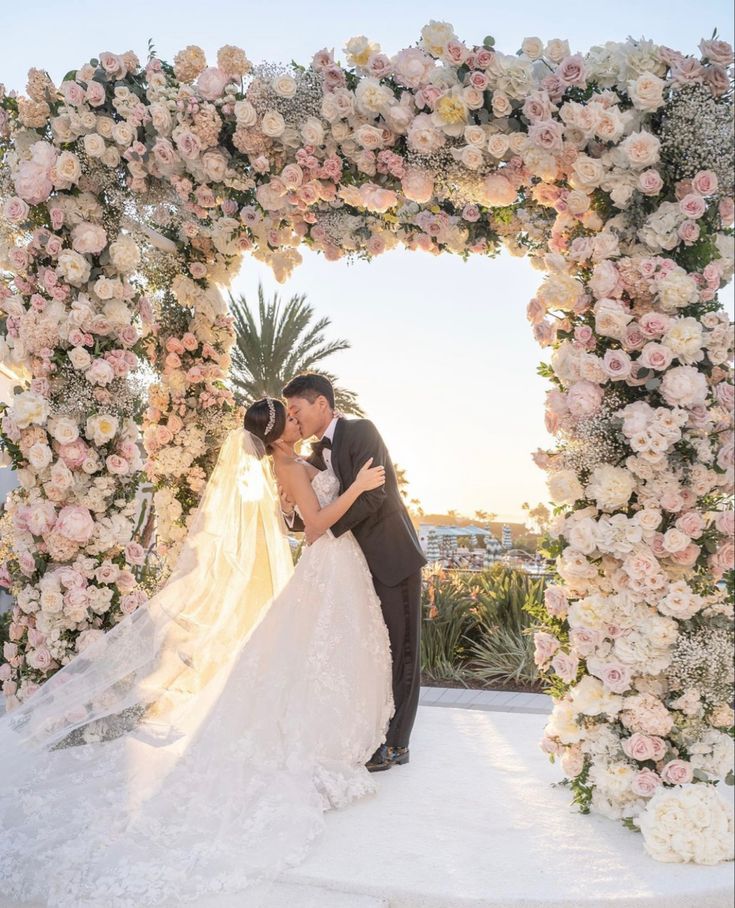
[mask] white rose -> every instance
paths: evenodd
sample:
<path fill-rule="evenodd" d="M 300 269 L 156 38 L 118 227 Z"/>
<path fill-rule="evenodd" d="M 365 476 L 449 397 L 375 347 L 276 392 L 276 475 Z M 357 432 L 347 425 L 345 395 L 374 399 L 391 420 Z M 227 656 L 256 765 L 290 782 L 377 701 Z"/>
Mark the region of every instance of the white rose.
<path fill-rule="evenodd" d="M 658 281 L 658 296 L 661 307 L 664 311 L 669 312 L 685 307 L 698 301 L 699 295 L 697 285 L 693 277 L 682 270 L 673 271 Z"/>
<path fill-rule="evenodd" d="M 134 271 L 140 263 L 140 252 L 134 239 L 128 235 L 120 235 L 117 240 L 110 245 L 109 252 L 112 263 L 117 270 L 122 273 L 129 273 Z"/>
<path fill-rule="evenodd" d="M 635 477 L 626 469 L 607 464 L 603 464 L 598 466 L 593 470 L 586 490 L 588 496 L 596 501 L 600 509 L 610 511 L 617 510 L 627 505 L 636 485 Z"/>
<path fill-rule="evenodd" d="M 324 141 L 324 128 L 320 120 L 315 117 L 308 117 L 301 126 L 301 137 L 306 145 L 321 146 Z"/>
<path fill-rule="evenodd" d="M 11 414 L 18 427 L 22 429 L 34 425 L 44 425 L 48 416 L 48 405 L 44 398 L 32 391 L 25 391 L 14 395 Z"/>
<path fill-rule="evenodd" d="M 571 470 L 561 470 L 551 474 L 548 480 L 548 488 L 552 501 L 556 504 L 573 504 L 578 500 L 584 497 L 584 489 L 579 481 L 575 472 Z"/>
<path fill-rule="evenodd" d="M 57 188 L 67 188 L 76 183 L 81 175 L 81 165 L 78 157 L 71 152 L 65 151 L 58 156 L 54 169 L 56 175 L 54 182 Z"/>
<path fill-rule="evenodd" d="M 261 127 L 263 133 L 270 138 L 276 138 L 282 135 L 285 130 L 285 121 L 282 115 L 277 110 L 266 110 L 262 118 Z"/>
<path fill-rule="evenodd" d="M 640 110 L 649 112 L 654 111 L 664 105 L 663 91 L 666 84 L 664 80 L 650 73 L 644 73 L 636 79 L 628 82 L 628 93 L 635 107 Z"/>
<path fill-rule="evenodd" d="M 77 287 L 81 286 L 88 280 L 91 273 L 91 268 L 90 264 L 85 257 L 73 250 L 66 249 L 60 253 L 58 261 L 58 273 L 70 284 Z"/>
<path fill-rule="evenodd" d="M 257 121 L 257 113 L 252 103 L 247 100 L 238 100 L 234 106 L 234 112 L 237 124 L 247 128 L 254 126 Z"/>
<path fill-rule="evenodd" d="M 100 413 L 88 418 L 86 422 L 85 433 L 88 439 L 92 440 L 96 445 L 100 445 L 104 444 L 113 438 L 118 430 L 118 422 L 117 418 L 109 414 Z"/>
<path fill-rule="evenodd" d="M 478 170 L 482 167 L 484 158 L 483 150 L 474 145 L 467 145 L 462 148 L 460 154 L 461 163 L 470 170 Z"/>
<path fill-rule="evenodd" d="M 494 157 L 500 159 L 508 152 L 510 144 L 508 135 L 497 133 L 489 136 L 487 143 L 488 152 Z"/>
<path fill-rule="evenodd" d="M 77 440 L 79 436 L 79 431 L 76 422 L 69 418 L 65 417 L 56 417 L 49 420 L 48 430 L 52 437 L 61 444 L 70 444 Z"/>
<path fill-rule="evenodd" d="M 705 375 L 692 366 L 679 366 L 667 370 L 663 377 L 660 388 L 660 393 L 671 406 L 678 406 L 690 408 L 705 404 L 708 391 L 707 381 Z"/>
<path fill-rule="evenodd" d="M 570 49 L 568 40 L 556 39 L 552 39 L 547 43 L 544 54 L 552 63 L 559 64 L 566 57 L 570 55 Z"/>
<path fill-rule="evenodd" d="M 659 160 L 660 140 L 654 134 L 644 131 L 632 133 L 624 139 L 620 146 L 633 168 L 640 169 L 657 164 Z"/>
<path fill-rule="evenodd" d="M 456 38 L 453 28 L 449 23 L 431 20 L 430 23 L 422 28 L 421 35 L 421 43 L 425 50 L 426 50 L 435 57 L 441 57 L 448 43 Z"/>
<path fill-rule="evenodd" d="M 667 330 L 662 340 L 663 344 L 668 347 L 683 364 L 692 364 L 699 361 L 703 358 L 702 347 L 704 338 L 702 325 L 697 319 L 689 317 L 675 319 Z"/>
<path fill-rule="evenodd" d="M 110 168 L 114 168 L 119 165 L 121 158 L 117 149 L 112 146 L 108 146 L 105 150 L 101 157 L 102 164 Z"/>
<path fill-rule="evenodd" d="M 100 158 L 107 147 L 104 138 L 97 133 L 91 133 L 86 135 L 85 134 L 83 141 L 85 152 L 89 157 L 96 158 Z"/>
<path fill-rule="evenodd" d="M 51 448 L 46 444 L 38 442 L 30 447 L 28 454 L 28 460 L 32 467 L 38 471 L 42 470 L 50 464 L 53 458 Z"/>
<path fill-rule="evenodd" d="M 536 61 L 542 57 L 544 48 L 543 41 L 537 37 L 524 37 L 521 47 L 521 52 L 531 60 Z"/>
<path fill-rule="evenodd" d="M 116 143 L 122 147 L 127 147 L 132 144 L 136 137 L 136 131 L 126 120 L 115 123 L 112 129 L 112 137 Z"/>
<path fill-rule="evenodd" d="M 274 91 L 278 96 L 289 100 L 295 96 L 297 89 L 297 81 L 290 75 L 286 74 L 282 74 L 275 77 L 271 84 Z"/>

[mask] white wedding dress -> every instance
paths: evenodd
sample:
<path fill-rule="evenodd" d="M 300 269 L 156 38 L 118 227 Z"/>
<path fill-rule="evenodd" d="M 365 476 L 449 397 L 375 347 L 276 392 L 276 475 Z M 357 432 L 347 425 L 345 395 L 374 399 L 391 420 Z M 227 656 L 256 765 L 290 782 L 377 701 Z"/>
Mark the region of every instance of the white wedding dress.
<path fill-rule="evenodd" d="M 393 707 L 389 639 L 364 556 L 351 533 L 335 538 L 329 532 L 305 550 L 290 580 L 268 605 L 263 617 L 214 683 L 203 684 L 186 698 L 196 701 L 197 722 L 167 723 L 155 732 L 142 725 L 109 740 L 96 741 L 84 727 L 51 748 L 34 749 L 23 766 L 15 759 L 17 780 L 3 768 L 5 755 L 30 718 L 0 732 L 0 892 L 7 897 L 50 905 L 107 908 L 179 903 L 215 893 L 243 893 L 242 906 L 261 904 L 248 898 L 248 890 L 274 880 L 280 871 L 302 860 L 324 825 L 324 812 L 375 792 L 375 782 L 363 765 L 384 740 Z M 335 475 L 324 472 L 312 484 L 322 506 L 334 499 L 339 488 Z"/>

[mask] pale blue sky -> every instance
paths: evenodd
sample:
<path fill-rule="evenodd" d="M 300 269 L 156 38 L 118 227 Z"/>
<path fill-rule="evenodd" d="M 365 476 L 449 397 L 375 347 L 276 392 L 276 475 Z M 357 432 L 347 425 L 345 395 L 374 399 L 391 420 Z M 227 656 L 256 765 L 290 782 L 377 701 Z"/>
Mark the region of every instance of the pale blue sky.
<path fill-rule="evenodd" d="M 286 285 L 279 289 L 266 267 L 247 259 L 233 290 L 254 296 L 258 281 L 283 293 L 305 292 L 319 312 L 332 318 L 334 334 L 351 340 L 353 348 L 333 359 L 333 369 L 357 392 L 411 481 L 411 490 L 429 510 L 491 510 L 506 518 L 521 516 L 521 502 L 546 500 L 544 476 L 530 461 L 530 451 L 551 444 L 543 428 L 543 397 L 547 384 L 534 374 L 541 352 L 533 341 L 523 313 L 541 277 L 525 260 L 510 258 L 462 260 L 396 251 L 368 263 L 329 263 L 311 253 Z M 185 44 L 200 44 L 213 61 L 219 46 L 229 43 L 243 47 L 252 61 L 307 61 L 322 46 L 340 50 L 349 37 L 364 33 L 390 53 L 415 42 L 428 19 L 449 20 L 462 40 L 478 43 L 492 33 L 499 49 L 512 54 L 526 35 L 567 38 L 574 52 L 607 41 L 644 36 L 689 53 L 717 26 L 723 38 L 733 41 L 732 4 L 723 0 L 640 2 L 499 3 L 483 2 L 375 2 L 354 4 L 282 0 L 272 3 L 172 0 L 107 4 L 85 0 L 39 1 L 13 5 L 0 36 L 0 82 L 22 90 L 29 66 L 45 67 L 55 79 L 102 51 L 134 50 L 143 58 L 151 36 L 161 57 L 170 60 Z"/>

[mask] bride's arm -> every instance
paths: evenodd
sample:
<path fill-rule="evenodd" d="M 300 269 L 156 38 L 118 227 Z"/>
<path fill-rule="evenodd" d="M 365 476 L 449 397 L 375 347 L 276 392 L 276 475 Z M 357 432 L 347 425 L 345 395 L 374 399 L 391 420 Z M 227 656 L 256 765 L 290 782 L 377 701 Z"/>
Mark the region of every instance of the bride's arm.
<path fill-rule="evenodd" d="M 308 472 L 304 465 L 297 463 L 282 466 L 279 472 L 279 479 L 290 499 L 294 501 L 302 517 L 303 523 L 315 537 L 323 534 L 338 520 L 342 517 L 363 493 L 382 486 L 385 481 L 385 470 L 383 466 L 371 467 L 372 459 L 366 462 L 351 485 L 333 502 L 321 509 Z"/>

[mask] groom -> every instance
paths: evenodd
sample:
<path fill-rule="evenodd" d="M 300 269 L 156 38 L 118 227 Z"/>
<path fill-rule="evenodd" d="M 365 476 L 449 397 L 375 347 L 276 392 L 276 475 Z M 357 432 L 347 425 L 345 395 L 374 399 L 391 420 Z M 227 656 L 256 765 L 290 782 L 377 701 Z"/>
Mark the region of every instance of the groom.
<path fill-rule="evenodd" d="M 395 711 L 388 728 L 386 740 L 366 764 L 369 771 L 381 771 L 409 761 L 409 737 L 417 711 L 420 685 L 421 568 L 426 563 L 414 529 L 400 495 L 395 471 L 386 447 L 375 426 L 369 420 L 346 420 L 335 415 L 334 389 L 323 375 L 308 373 L 296 377 L 282 390 L 290 415 L 297 419 L 303 438 L 317 437 L 309 463 L 321 470 L 331 470 L 339 480 L 341 493 L 350 485 L 365 462 L 372 457 L 372 466 L 383 465 L 386 470 L 386 485 L 363 494 L 330 529 L 336 538 L 351 529 L 364 554 L 371 573 L 389 635 L 393 662 L 393 692 Z M 303 528 L 297 516 L 286 515 L 292 529 Z M 306 527 L 306 540 L 310 545 L 315 539 Z"/>

